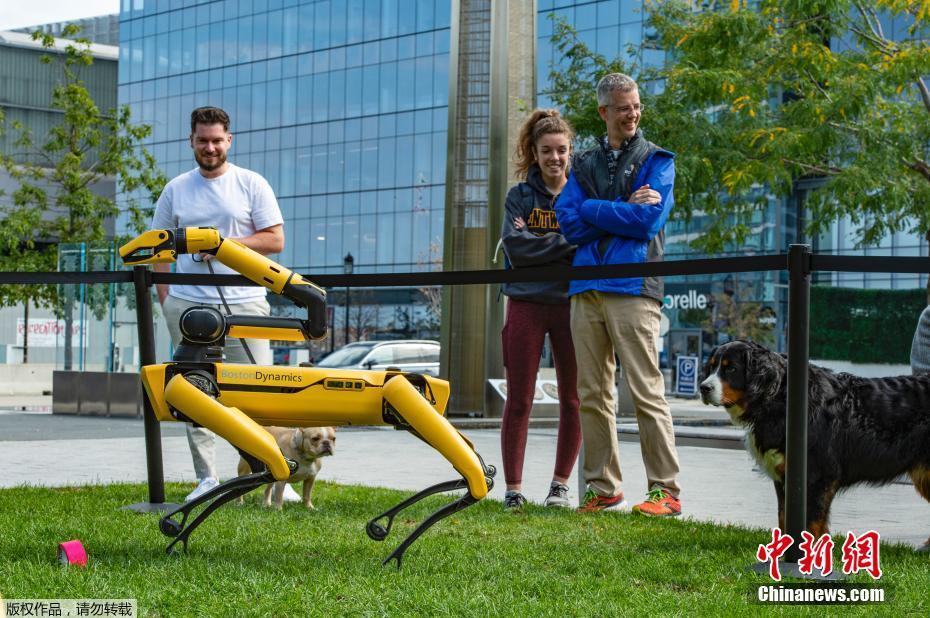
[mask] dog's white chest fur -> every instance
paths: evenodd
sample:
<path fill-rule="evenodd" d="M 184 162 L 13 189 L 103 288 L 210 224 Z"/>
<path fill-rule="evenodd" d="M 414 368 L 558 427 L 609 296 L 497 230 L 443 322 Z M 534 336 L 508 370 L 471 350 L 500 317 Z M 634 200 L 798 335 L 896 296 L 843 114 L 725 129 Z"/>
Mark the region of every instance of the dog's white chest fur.
<path fill-rule="evenodd" d="M 767 476 L 776 481 L 782 481 L 782 474 L 778 471 L 784 469 L 784 455 L 775 449 L 770 449 L 763 453 L 759 451 L 751 433 L 747 433 L 745 439 L 745 445 L 747 450 L 753 457 L 765 472 Z"/>
<path fill-rule="evenodd" d="M 309 477 L 313 476 L 314 477 L 318 474 L 322 463 L 318 458 L 310 461 L 304 460 L 298 460 L 299 465 L 297 470 L 288 480 L 288 482 L 297 482 L 305 480 Z"/>
<path fill-rule="evenodd" d="M 741 406 L 734 404 L 735 405 L 725 406 L 725 409 L 734 425 L 740 426 L 744 425 L 742 418 L 741 418 L 745 410 Z"/>

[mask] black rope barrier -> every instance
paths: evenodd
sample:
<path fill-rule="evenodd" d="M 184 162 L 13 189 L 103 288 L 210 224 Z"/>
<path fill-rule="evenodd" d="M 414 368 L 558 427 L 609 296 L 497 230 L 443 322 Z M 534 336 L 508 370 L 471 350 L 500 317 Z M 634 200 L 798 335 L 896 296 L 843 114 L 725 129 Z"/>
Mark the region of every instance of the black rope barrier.
<path fill-rule="evenodd" d="M 133 283 L 133 272 L 128 271 L 96 271 L 74 272 L 0 272 L 0 285 L 51 284 L 96 284 Z"/>
<path fill-rule="evenodd" d="M 569 266 L 527 268 L 504 270 L 484 270 L 338 275 L 318 274 L 301 276 L 323 287 L 383 287 L 488 284 L 515 282 L 587 280 L 645 276 L 666 276 L 783 270 L 787 268 L 787 254 L 771 255 L 612 265 L 575 267 Z M 0 272 L 0 284 L 104 284 L 133 282 L 132 271 L 86 271 L 82 272 Z M 184 285 L 260 286 L 239 274 L 192 274 L 149 271 L 150 283 Z"/>
<path fill-rule="evenodd" d="M 811 253 L 810 258 L 810 271 L 857 272 L 916 273 L 918 274 L 930 273 L 930 257 L 882 256 L 848 256 Z"/>
<path fill-rule="evenodd" d="M 576 267 L 570 266 L 524 268 L 504 270 L 451 271 L 423 273 L 328 275 L 308 275 L 307 278 L 324 287 L 363 287 L 489 284 L 519 282 L 588 280 L 649 276 L 670 276 L 708 274 L 731 272 L 751 272 L 783 270 L 787 268 L 787 254 L 774 255 L 700 259 L 692 260 Z"/>
<path fill-rule="evenodd" d="M 788 253 L 770 255 L 714 258 L 582 267 L 564 266 L 508 269 L 400 273 L 308 274 L 303 277 L 323 287 L 376 287 L 462 285 L 549 281 L 589 280 L 649 276 L 679 276 L 741 272 L 788 270 Z M 850 256 L 810 254 L 810 271 L 860 272 L 930 273 L 930 257 L 882 256 Z M 15 284 L 104 284 L 133 282 L 132 271 L 45 272 L 0 272 L 0 285 Z M 187 285 L 259 286 L 239 274 L 184 274 L 151 271 L 151 283 L 162 284 Z"/>

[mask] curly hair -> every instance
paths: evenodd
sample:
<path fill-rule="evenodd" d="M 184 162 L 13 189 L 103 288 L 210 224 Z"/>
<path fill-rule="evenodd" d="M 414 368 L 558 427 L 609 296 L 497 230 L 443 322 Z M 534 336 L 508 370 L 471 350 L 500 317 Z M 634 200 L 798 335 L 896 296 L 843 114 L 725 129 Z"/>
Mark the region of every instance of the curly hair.
<path fill-rule="evenodd" d="M 521 127 L 517 141 L 514 157 L 515 173 L 519 179 L 525 180 L 531 166 L 537 162 L 535 147 L 541 137 L 547 134 L 566 134 L 570 144 L 574 136 L 574 132 L 566 120 L 554 109 L 538 109 L 533 111 Z"/>

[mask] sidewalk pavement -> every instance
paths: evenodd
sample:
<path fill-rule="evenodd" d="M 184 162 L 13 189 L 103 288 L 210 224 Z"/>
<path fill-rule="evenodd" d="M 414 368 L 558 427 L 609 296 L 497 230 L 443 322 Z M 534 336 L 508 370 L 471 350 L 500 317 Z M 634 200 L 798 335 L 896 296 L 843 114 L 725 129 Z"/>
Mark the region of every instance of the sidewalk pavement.
<path fill-rule="evenodd" d="M 22 403 L 26 410 L 10 410 L 9 400 L 0 397 L 0 488 L 23 485 L 58 486 L 147 481 L 142 421 L 133 419 L 51 415 L 38 400 Z M 720 424 L 726 421 L 726 413 L 689 400 L 670 399 L 678 436 L 684 516 L 697 520 L 763 528 L 776 526 L 776 501 L 771 481 L 755 468 L 754 461 L 738 445 L 743 430 Z M 336 455 L 325 460 L 319 479 L 339 483 L 418 490 L 435 483 L 456 478 L 458 473 L 434 450 L 408 433 L 384 427 L 361 428 L 351 427 L 338 430 Z M 920 546 L 930 534 L 930 507 L 909 484 L 896 483 L 880 488 L 858 486 L 835 498 L 830 529 L 839 534 L 877 530 L 885 541 Z M 546 495 L 554 462 L 556 429 L 548 422 L 534 422 L 528 436 L 523 482 L 524 492 L 530 501 L 541 503 Z M 190 453 L 182 423 L 161 423 L 165 481 L 194 484 Z M 644 469 L 632 425 L 621 422 L 619 426 L 626 498 L 631 505 L 641 500 L 647 491 Z M 499 430 L 482 418 L 456 424 L 473 426 L 462 428 L 486 462 L 499 468 L 491 499 L 502 500 L 504 491 Z M 218 440 L 217 467 L 228 478 L 234 475 L 239 456 L 230 445 Z M 693 433 L 716 435 L 727 448 L 683 445 Z M 168 489 L 167 501 L 180 501 L 189 489 Z M 569 482 L 573 501 L 578 499 L 577 469 Z M 705 439 L 701 444 L 716 444 Z"/>
<path fill-rule="evenodd" d="M 10 395 L 0 394 L 0 410 L 7 410 L 39 412 L 50 412 L 52 404 L 52 395 Z"/>

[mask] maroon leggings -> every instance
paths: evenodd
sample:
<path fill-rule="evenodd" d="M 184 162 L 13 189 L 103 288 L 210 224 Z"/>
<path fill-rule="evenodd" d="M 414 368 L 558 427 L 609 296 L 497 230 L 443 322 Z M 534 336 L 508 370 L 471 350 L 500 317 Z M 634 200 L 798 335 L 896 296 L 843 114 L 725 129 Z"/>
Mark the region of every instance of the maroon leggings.
<path fill-rule="evenodd" d="M 549 334 L 557 377 L 560 406 L 560 415 L 554 476 L 569 478 L 579 452 L 581 441 L 579 402 L 576 389 L 577 369 L 570 329 L 570 303 L 553 305 L 509 299 L 502 336 L 503 361 L 506 369 L 507 396 L 502 420 L 501 439 L 505 482 L 510 485 L 521 484 L 529 420 L 536 386 L 536 380 L 545 334 Z"/>

